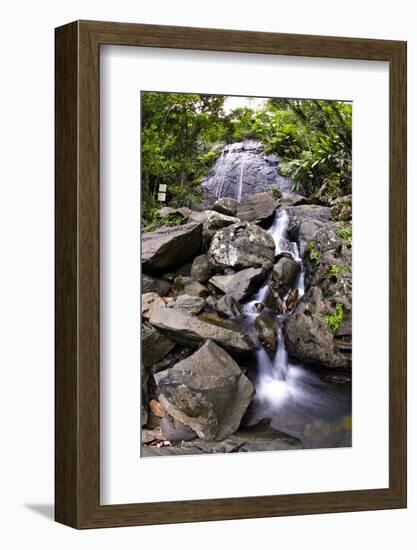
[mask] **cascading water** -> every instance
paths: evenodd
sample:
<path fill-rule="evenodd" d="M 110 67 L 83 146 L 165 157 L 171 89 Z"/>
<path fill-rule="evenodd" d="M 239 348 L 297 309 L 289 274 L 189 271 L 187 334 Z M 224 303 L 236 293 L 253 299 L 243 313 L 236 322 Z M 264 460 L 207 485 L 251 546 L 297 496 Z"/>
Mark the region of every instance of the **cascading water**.
<path fill-rule="evenodd" d="M 225 146 L 219 158 L 208 175 L 202 182 L 202 189 L 212 198 L 230 197 L 240 201 L 249 195 L 259 192 L 272 185 L 277 185 L 283 190 L 288 191 L 292 184 L 291 179 L 280 176 L 278 170 L 279 160 L 277 156 L 272 154 L 264 154 L 262 144 L 255 140 L 248 140 L 241 142 L 234 143 Z"/>
<path fill-rule="evenodd" d="M 268 353 L 261 345 L 256 354 L 257 363 L 259 376 L 258 381 L 259 388 L 258 395 L 260 398 L 269 397 L 273 397 L 276 392 L 278 398 L 286 394 L 285 388 L 280 386 L 285 383 L 288 371 L 288 355 L 286 350 L 284 337 L 282 331 L 282 323 L 287 313 L 276 316 L 276 326 L 278 337 L 278 342 L 277 349 L 273 358 L 271 359 Z M 275 216 L 273 223 L 268 231 L 271 235 L 275 244 L 275 257 L 283 252 L 287 252 L 291 254 L 294 260 L 300 264 L 301 268 L 297 283 L 298 299 L 304 294 L 304 287 L 303 266 L 299 253 L 297 244 L 290 241 L 287 234 L 288 226 L 288 216 L 285 209 L 278 209 Z M 268 279 L 252 300 L 245 305 L 244 311 L 252 326 L 251 332 L 256 338 L 256 332 L 253 327 L 259 312 L 260 307 L 263 303 L 269 290 L 270 279 Z"/>
<path fill-rule="evenodd" d="M 265 307 L 271 283 L 271 274 L 263 285 L 243 307 L 244 318 L 240 321 L 243 327 L 259 345 L 255 355 L 256 368 L 248 371 L 257 392 L 245 419 L 246 425 L 252 425 L 264 418 L 271 418 L 272 427 L 300 438 L 307 447 L 333 447 L 350 445 L 351 430 L 345 426 L 347 412 L 350 408 L 350 387 L 346 384 L 335 384 L 324 381 L 312 370 L 290 358 L 287 353 L 283 328 L 286 318 L 292 313 L 304 294 L 304 266 L 297 243 L 291 241 L 288 235 L 289 215 L 283 207 L 277 210 L 269 231 L 275 243 L 275 257 L 286 252 L 300 265 L 300 271 L 293 287 L 283 299 L 283 313 L 278 315 Z M 278 160 L 264 156 L 259 142 L 247 141 L 226 146 L 209 176 L 201 185 L 214 198 L 230 197 L 240 201 L 272 185 L 278 186 L 282 191 L 290 191 L 291 182 L 278 175 Z M 275 354 L 264 348 L 259 340 L 255 324 L 261 311 L 276 323 L 277 345 Z"/>
<path fill-rule="evenodd" d="M 272 419 L 272 425 L 276 428 L 301 438 L 308 447 L 336 446 L 349 444 L 349 431 L 344 428 L 346 410 L 349 399 L 349 388 L 342 385 L 337 386 L 324 382 L 314 373 L 301 364 L 290 360 L 286 349 L 283 325 L 286 317 L 293 313 L 287 310 L 280 315 L 273 314 L 264 305 L 270 286 L 270 277 L 244 307 L 245 320 L 244 326 L 259 345 L 255 354 L 257 373 L 253 379 L 256 389 L 256 395 L 246 422 L 251 426 L 263 418 L 268 417 Z M 300 264 L 300 271 L 293 288 L 284 299 L 284 304 L 294 290 L 298 301 L 302 299 L 304 292 L 304 267 L 297 244 L 289 240 L 288 233 L 288 213 L 280 207 L 277 211 L 269 232 L 274 240 L 276 256 L 284 252 L 289 253 L 296 262 Z M 256 318 L 260 315 L 260 311 L 274 317 L 278 338 L 277 351 L 272 355 L 260 344 L 255 327 Z"/>

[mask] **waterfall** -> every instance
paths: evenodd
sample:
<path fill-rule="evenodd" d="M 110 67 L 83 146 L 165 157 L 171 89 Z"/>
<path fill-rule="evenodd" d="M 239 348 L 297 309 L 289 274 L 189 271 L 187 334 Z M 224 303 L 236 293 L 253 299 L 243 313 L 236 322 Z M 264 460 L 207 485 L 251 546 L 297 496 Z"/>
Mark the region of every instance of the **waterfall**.
<path fill-rule="evenodd" d="M 258 340 L 259 348 L 256 353 L 256 358 L 258 373 L 257 395 L 258 399 L 272 401 L 274 402 L 284 400 L 288 397 L 290 389 L 287 383 L 288 367 L 288 355 L 282 330 L 282 324 L 286 316 L 292 314 L 286 312 L 281 315 L 276 315 L 275 321 L 278 337 L 277 350 L 272 358 L 259 342 L 254 328 L 256 319 L 259 314 L 259 304 L 263 303 L 269 290 L 270 280 L 269 277 L 250 302 L 245 305 L 244 310 L 252 335 Z M 276 212 L 273 222 L 268 231 L 274 240 L 276 256 L 283 252 L 289 253 L 300 265 L 301 269 L 294 287 L 298 292 L 298 300 L 304 295 L 304 270 L 297 244 L 290 241 L 288 235 L 288 215 L 285 209 L 280 208 Z"/>
<path fill-rule="evenodd" d="M 280 176 L 278 171 L 279 159 L 275 154 L 264 154 L 262 143 L 253 139 L 226 145 L 223 149 L 221 155 L 201 184 L 203 190 L 211 198 L 231 197 L 239 201 L 244 200 L 248 196 L 260 192 L 273 185 L 277 185 L 283 191 L 289 191 L 293 183 L 291 179 Z"/>

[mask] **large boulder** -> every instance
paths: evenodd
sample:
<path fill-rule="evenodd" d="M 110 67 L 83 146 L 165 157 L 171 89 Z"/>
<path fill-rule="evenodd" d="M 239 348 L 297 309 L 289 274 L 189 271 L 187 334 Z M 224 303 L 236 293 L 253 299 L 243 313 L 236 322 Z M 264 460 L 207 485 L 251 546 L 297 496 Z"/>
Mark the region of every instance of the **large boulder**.
<path fill-rule="evenodd" d="M 175 346 L 175 342 L 152 326 L 147 322 L 143 322 L 141 332 L 141 349 L 143 366 L 148 367 L 162 360 Z M 164 312 L 164 308 L 157 311 Z"/>
<path fill-rule="evenodd" d="M 213 210 L 222 214 L 229 216 L 235 216 L 238 210 L 239 204 L 235 199 L 226 197 L 222 197 L 215 202 L 212 207 Z"/>
<path fill-rule="evenodd" d="M 275 245 L 273 239 L 269 233 L 254 223 L 244 222 L 235 224 L 216 232 L 212 240 L 208 253 L 209 259 L 212 265 L 217 269 L 223 270 L 229 268 L 238 269 L 236 270 L 252 267 L 262 267 L 269 270 L 273 264 L 275 252 Z"/>
<path fill-rule="evenodd" d="M 300 254 L 303 255 L 309 241 L 313 238 L 315 233 L 321 228 L 325 227 L 332 217 L 332 213 L 331 208 L 317 205 L 299 205 L 301 206 L 286 207 L 286 211 L 289 217 L 288 232 L 290 239 L 298 243 Z"/>
<path fill-rule="evenodd" d="M 196 347 L 208 339 L 212 340 L 231 352 L 240 353 L 246 353 L 255 349 L 256 345 L 249 337 L 240 330 L 234 330 L 205 321 L 177 310 L 166 308 L 153 310 L 150 320 L 151 325 L 161 331 L 171 339 L 183 345 Z"/>
<path fill-rule="evenodd" d="M 167 371 L 163 371 L 155 375 L 160 402 L 171 416 L 190 428 L 203 440 L 220 440 L 234 433 L 238 428 L 245 412 L 255 392 L 252 384 L 244 375 L 234 360 L 221 348 L 213 342 L 209 340 L 196 352 Z"/>
<path fill-rule="evenodd" d="M 243 301 L 251 295 L 254 291 L 258 289 L 261 283 L 265 280 L 266 272 L 263 268 L 246 268 L 233 275 L 217 275 L 212 277 L 209 281 L 211 284 L 222 292 L 229 295 L 239 302 Z"/>
<path fill-rule="evenodd" d="M 164 269 L 171 266 L 177 266 L 183 264 L 186 260 L 195 255 L 201 250 L 202 242 L 202 226 L 200 223 L 192 222 L 186 224 L 173 227 L 163 227 L 153 232 L 143 234 L 142 239 L 141 261 L 144 270 L 151 270 Z"/>
<path fill-rule="evenodd" d="M 237 213 L 237 217 L 242 221 L 252 222 L 265 225 L 272 221 L 276 210 L 279 205 L 280 193 L 275 192 L 275 198 L 272 191 L 270 190 L 264 192 L 255 194 L 245 199 L 239 206 Z"/>
<path fill-rule="evenodd" d="M 288 353 L 305 363 L 316 365 L 320 365 L 332 368 L 346 368 L 350 366 L 350 362 L 337 345 L 334 337 L 334 333 L 323 317 L 302 312 L 297 309 L 294 313 L 286 318 L 284 325 L 284 330 L 286 345 Z"/>
<path fill-rule="evenodd" d="M 192 212 L 190 216 L 190 220 L 203 224 L 203 238 L 205 245 L 209 245 L 213 236 L 217 230 L 226 227 L 235 223 L 240 222 L 238 218 L 226 215 L 213 210 L 207 210 L 199 212 Z"/>

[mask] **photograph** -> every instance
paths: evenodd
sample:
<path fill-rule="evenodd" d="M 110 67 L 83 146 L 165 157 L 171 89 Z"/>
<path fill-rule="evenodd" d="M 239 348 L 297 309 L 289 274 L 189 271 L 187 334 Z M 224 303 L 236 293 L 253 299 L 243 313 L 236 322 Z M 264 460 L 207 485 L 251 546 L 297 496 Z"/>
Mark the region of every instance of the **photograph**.
<path fill-rule="evenodd" d="M 352 101 L 251 97 L 151 91 L 140 91 L 141 133 L 140 137 L 141 317 L 140 353 L 141 399 L 141 457 L 292 450 L 351 447 L 352 440 Z"/>

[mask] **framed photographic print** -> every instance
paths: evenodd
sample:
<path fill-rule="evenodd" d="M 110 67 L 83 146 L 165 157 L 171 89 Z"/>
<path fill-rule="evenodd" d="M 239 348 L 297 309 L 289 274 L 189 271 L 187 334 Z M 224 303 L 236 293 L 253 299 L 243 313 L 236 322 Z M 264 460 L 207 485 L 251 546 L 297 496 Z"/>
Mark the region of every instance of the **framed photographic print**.
<path fill-rule="evenodd" d="M 56 521 L 78 528 L 90 528 L 397 508 L 406 507 L 406 46 L 405 42 L 83 21 L 56 28 Z"/>

